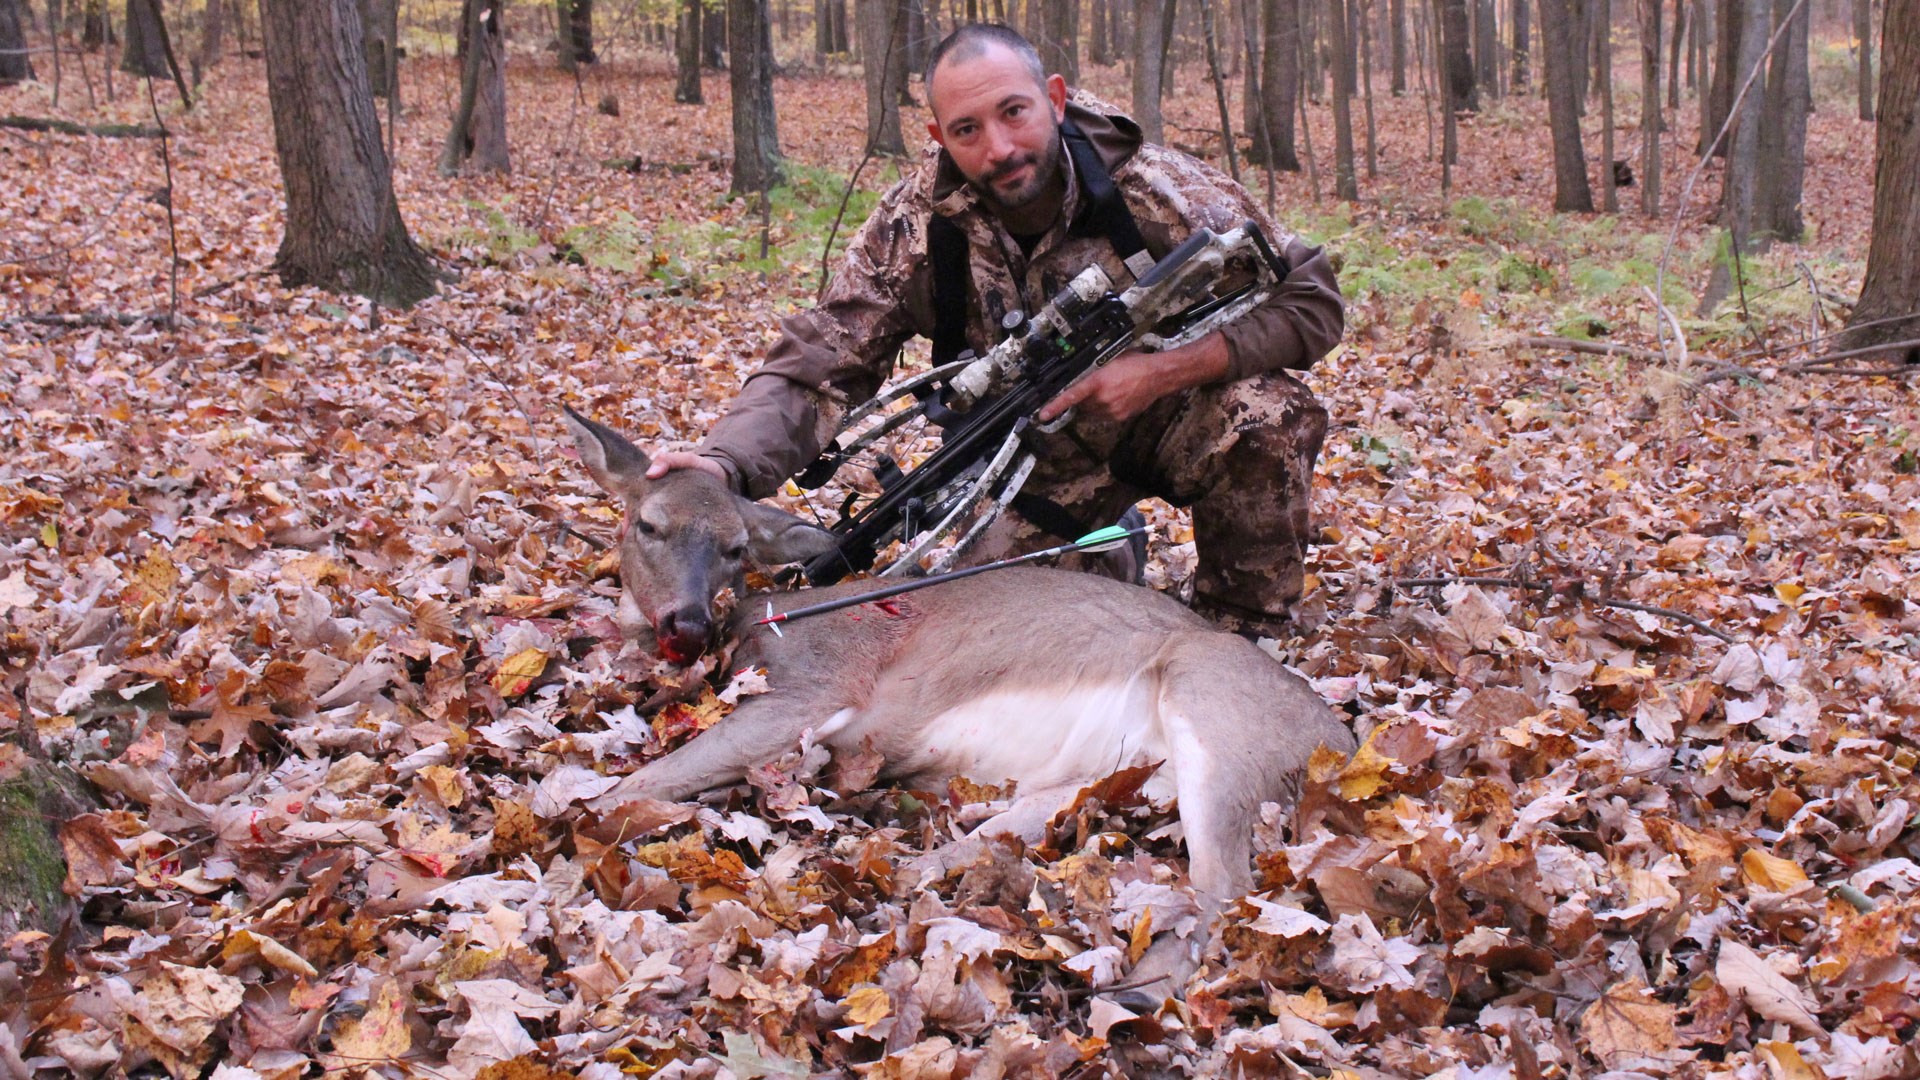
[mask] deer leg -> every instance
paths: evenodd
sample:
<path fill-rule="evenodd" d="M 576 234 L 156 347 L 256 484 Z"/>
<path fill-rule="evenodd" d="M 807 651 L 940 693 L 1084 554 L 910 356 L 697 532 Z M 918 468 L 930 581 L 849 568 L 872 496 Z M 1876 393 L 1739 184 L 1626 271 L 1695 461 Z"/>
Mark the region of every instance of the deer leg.
<path fill-rule="evenodd" d="M 978 825 L 962 838 L 943 845 L 914 859 L 907 864 L 905 880 L 921 888 L 942 880 L 954 871 L 972 865 L 987 855 L 992 841 L 1012 837 L 1030 845 L 1042 839 L 1048 824 L 1056 814 L 1076 796 L 1082 785 L 1076 783 L 1048 788 L 1018 797 L 1004 810 Z"/>
<path fill-rule="evenodd" d="M 790 695 L 769 694 L 748 698 L 723 720 L 669 754 L 638 769 L 589 805 L 600 811 L 634 799 L 651 798 L 672 801 L 686 800 L 700 792 L 741 779 L 750 768 L 773 760 L 799 744 L 802 734 L 811 727 L 820 738 L 829 732 L 843 710 Z"/>

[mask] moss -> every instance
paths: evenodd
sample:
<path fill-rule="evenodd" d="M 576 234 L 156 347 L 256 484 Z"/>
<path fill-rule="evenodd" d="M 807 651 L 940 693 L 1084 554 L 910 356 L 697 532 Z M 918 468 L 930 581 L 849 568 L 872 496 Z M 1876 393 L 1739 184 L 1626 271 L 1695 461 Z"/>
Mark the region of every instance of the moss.
<path fill-rule="evenodd" d="M 32 766 L 0 782 L 0 935 L 21 928 L 53 929 L 68 901 L 61 889 L 67 872 L 57 834 L 57 821 L 66 815 L 57 811 L 73 801 L 73 795 L 43 766 Z"/>

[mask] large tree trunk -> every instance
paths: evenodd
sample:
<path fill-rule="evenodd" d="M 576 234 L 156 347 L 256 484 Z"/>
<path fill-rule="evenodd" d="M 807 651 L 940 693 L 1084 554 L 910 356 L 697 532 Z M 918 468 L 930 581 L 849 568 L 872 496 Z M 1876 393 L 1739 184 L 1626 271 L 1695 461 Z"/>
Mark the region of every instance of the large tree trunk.
<path fill-rule="evenodd" d="M 1650 217 L 1659 214 L 1662 163 L 1660 134 L 1663 125 L 1660 109 L 1660 79 L 1662 20 L 1661 0 L 1637 0 L 1637 10 L 1642 69 L 1642 99 L 1641 126 L 1643 149 L 1641 172 L 1641 210 Z"/>
<path fill-rule="evenodd" d="M 1810 7 L 1803 3 L 1795 10 L 1795 0 L 1773 0 L 1773 16 L 1775 28 L 1792 15 L 1772 54 L 1766 84 L 1760 160 L 1767 164 L 1760 172 L 1755 211 L 1755 228 L 1790 243 L 1799 240 L 1805 231 L 1801 209 L 1806 157 L 1807 117 L 1812 105 L 1808 66 Z"/>
<path fill-rule="evenodd" d="M 593 0 L 555 0 L 557 53 L 558 62 L 564 70 L 573 71 L 578 65 L 597 63 L 597 55 L 594 48 L 592 23 Z"/>
<path fill-rule="evenodd" d="M 704 67 L 711 70 L 726 70 L 729 45 L 728 17 L 730 9 L 722 3 L 704 5 L 701 41 L 703 52 L 702 62 Z M 845 24 L 845 0 L 828 0 L 833 14 L 836 43 L 835 52 L 848 52 Z"/>
<path fill-rule="evenodd" d="M 27 42 L 20 16 L 20 0 L 0 0 L 0 85 L 11 85 L 33 78 L 34 74 L 27 51 Z"/>
<path fill-rule="evenodd" d="M 1769 238 L 1754 229 L 1761 157 L 1764 95 L 1758 86 L 1749 89 L 1733 113 L 1726 154 L 1727 162 L 1722 188 L 1721 220 L 1728 237 L 1726 257 L 1716 261 L 1695 316 L 1707 318 L 1745 273 L 1734 274 L 1743 256 L 1764 249 Z M 1736 21 L 1740 31 L 1732 61 L 1738 74 L 1736 88 L 1763 59 L 1769 34 L 1769 0 L 1723 0 L 1724 6 L 1741 8 Z"/>
<path fill-rule="evenodd" d="M 1332 80 L 1332 105 L 1335 123 L 1334 171 L 1336 197 L 1350 201 L 1358 199 L 1349 87 L 1354 81 L 1351 72 L 1353 52 L 1348 40 L 1348 21 L 1344 0 L 1326 0 L 1326 22 L 1333 65 Z"/>
<path fill-rule="evenodd" d="M 704 104 L 701 76 L 702 26 L 702 0 L 681 0 L 678 11 L 675 54 L 676 58 L 676 82 L 674 101 L 683 104 Z"/>
<path fill-rule="evenodd" d="M 727 0 L 728 22 L 728 48 L 732 102 L 731 112 L 734 155 L 731 190 L 736 194 L 767 191 L 780 182 L 782 174 L 772 87 L 773 57 L 766 0 Z"/>
<path fill-rule="evenodd" d="M 464 0 L 462 17 L 467 45 L 463 62 L 460 100 L 442 152 L 439 169 L 446 176 L 465 170 L 476 172 L 510 172 L 506 125 L 504 17 L 506 0 Z"/>
<path fill-rule="evenodd" d="M 1442 37 L 1445 56 L 1443 65 L 1445 76 L 1448 80 L 1454 109 L 1475 112 L 1479 109 L 1474 68 L 1469 48 L 1470 24 L 1466 0 L 1442 0 Z"/>
<path fill-rule="evenodd" d="M 1873 225 L 1862 294 L 1850 317 L 1850 330 L 1843 344 L 1849 348 L 1920 338 L 1920 236 L 1920 199 L 1914 195 L 1914 177 L 1920 176 L 1920 0 L 1887 0 L 1883 25 L 1881 74 L 1878 94 Z M 1920 348 L 1909 346 L 1899 351 L 1908 363 L 1920 363 Z"/>
<path fill-rule="evenodd" d="M 392 188 L 389 161 L 381 143 L 364 62 L 362 30 L 354 0 L 261 0 L 261 25 L 277 154 L 286 192 L 286 230 L 274 267 L 286 286 L 310 285 L 359 293 L 391 305 L 408 306 L 434 292 L 438 273 L 429 258 L 415 246 L 404 225 Z"/>
<path fill-rule="evenodd" d="M 1080 82 L 1078 39 L 1079 0 L 1028 0 L 1040 16 L 1036 24 L 1038 32 L 1032 40 L 1048 73 L 1060 73 L 1071 86 Z"/>
<path fill-rule="evenodd" d="M 224 55 L 226 25 L 229 17 L 229 0 L 208 0 L 203 22 L 199 49 L 194 61 L 196 87 L 206 71 L 217 65 Z"/>
<path fill-rule="evenodd" d="M 398 0 L 358 0 L 365 39 L 365 54 L 369 80 L 374 96 L 384 99 L 397 92 L 398 26 Z"/>
<path fill-rule="evenodd" d="M 1485 96 L 1495 99 L 1499 97 L 1499 75 L 1496 0 L 1475 0 L 1473 24 L 1474 36 L 1474 56 L 1477 86 Z"/>
<path fill-rule="evenodd" d="M 1592 212 L 1593 202 L 1582 145 L 1577 100 L 1577 51 L 1584 46 L 1584 39 L 1576 38 L 1570 0 L 1540 0 L 1540 14 L 1555 175 L 1555 209 L 1561 211 Z"/>
<path fill-rule="evenodd" d="M 1170 44 L 1175 0 L 1134 0 L 1135 47 L 1132 59 L 1132 115 L 1140 125 L 1148 142 L 1164 142 L 1164 126 L 1160 104 L 1165 90 L 1163 82 L 1166 56 Z"/>
<path fill-rule="evenodd" d="M 123 71 L 140 76 L 163 78 L 169 74 L 165 53 L 164 30 L 158 6 L 146 0 L 126 0 L 124 42 L 120 67 Z"/>
<path fill-rule="evenodd" d="M 1390 0 L 1388 9 L 1391 62 L 1390 90 L 1394 97 L 1404 96 L 1407 90 L 1406 64 L 1407 46 L 1405 0 Z"/>
<path fill-rule="evenodd" d="M 1712 56 L 1712 69 L 1706 92 L 1703 96 L 1698 152 L 1704 154 L 1711 146 L 1715 156 L 1725 156 L 1728 148 L 1727 140 L 1714 141 L 1726 123 L 1731 102 L 1739 84 L 1745 79 L 1746 71 L 1739 70 L 1738 57 L 1743 5 L 1737 0 L 1714 0 L 1717 9 Z"/>
<path fill-rule="evenodd" d="M 1531 6 L 1528 0 L 1512 0 L 1510 9 L 1511 47 L 1510 91 L 1520 96 L 1530 91 L 1530 18 Z"/>
<path fill-rule="evenodd" d="M 867 142 L 872 152 L 897 156 L 905 154 L 899 105 L 907 82 L 906 7 L 904 0 L 858 0 L 856 16 L 861 36 L 867 107 Z"/>
<path fill-rule="evenodd" d="M 1858 115 L 1861 120 L 1871 122 L 1875 120 L 1873 65 L 1873 40 L 1871 16 L 1872 0 L 1853 0 L 1852 7 L 1854 30 L 1858 53 L 1857 74 L 1858 102 Z"/>
<path fill-rule="evenodd" d="M 1264 39 L 1262 49 L 1261 91 L 1263 128 L 1254 144 L 1258 162 L 1286 171 L 1299 172 L 1301 168 L 1295 144 L 1295 117 L 1300 86 L 1300 0 L 1264 0 Z M 1269 148 L 1272 152 L 1271 161 L 1266 154 Z"/>

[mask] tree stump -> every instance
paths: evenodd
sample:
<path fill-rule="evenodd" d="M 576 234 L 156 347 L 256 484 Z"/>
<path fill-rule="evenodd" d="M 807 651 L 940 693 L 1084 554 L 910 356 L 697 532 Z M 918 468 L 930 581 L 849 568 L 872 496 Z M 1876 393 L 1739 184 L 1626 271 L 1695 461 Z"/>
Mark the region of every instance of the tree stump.
<path fill-rule="evenodd" d="M 0 939 L 22 930 L 55 931 L 73 903 L 62 889 L 67 873 L 58 831 L 61 822 L 95 809 L 84 783 L 67 770 L 29 758 L 12 745 L 0 744 Z"/>

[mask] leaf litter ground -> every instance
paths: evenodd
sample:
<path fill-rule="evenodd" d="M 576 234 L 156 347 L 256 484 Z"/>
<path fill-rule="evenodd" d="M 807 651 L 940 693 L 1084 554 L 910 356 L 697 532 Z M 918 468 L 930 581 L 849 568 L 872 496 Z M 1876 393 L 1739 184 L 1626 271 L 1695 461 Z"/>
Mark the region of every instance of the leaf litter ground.
<path fill-rule="evenodd" d="M 1307 376 L 1335 418 L 1318 477 L 1308 632 L 1279 646 L 1366 738 L 1354 760 L 1317 759 L 1298 808 L 1261 823 L 1258 892 L 1221 929 L 1183 1005 L 1134 1019 L 1088 991 L 1119 980 L 1155 931 L 1200 933 L 1170 808 L 1139 805 L 1130 775 L 1097 783 L 1043 844 L 915 889 L 903 866 L 1005 793 L 868 791 L 877 762 L 800 750 L 702 804 L 582 808 L 621 774 L 715 721 L 730 706 L 712 695 L 647 713 L 663 672 L 618 648 L 606 541 L 617 520 L 562 447 L 563 401 L 649 440 L 694 439 L 721 411 L 785 309 L 812 290 L 821 240 L 860 146 L 858 82 L 814 76 L 779 81 L 782 130 L 803 182 L 762 209 L 725 199 L 725 80 L 708 78 L 706 108 L 673 107 L 666 77 L 615 67 L 576 85 L 527 61 L 512 78 L 513 177 L 441 180 L 431 173 L 453 69 L 423 61 L 410 74 L 397 181 L 410 228 L 463 278 L 410 314 L 278 286 L 268 275 L 281 211 L 259 72 L 228 64 L 193 115 L 170 115 L 184 328 L 47 326 L 22 315 L 164 311 L 170 265 L 157 148 L 149 141 L 10 136 L 0 277 L 2 724 L 91 777 L 105 805 L 59 827 L 83 921 L 64 934 L 15 933 L 0 961 L 0 1062 L 55 1072 L 213 1075 L 902 1077 L 1155 1075 L 1911 1077 L 1920 881 L 1914 737 L 1920 729 L 1920 501 L 1910 380 L 1792 377 L 1781 364 L 1835 318 L 1830 298 L 1857 292 L 1870 194 L 1856 154 L 1870 134 L 1837 106 L 1812 116 L 1808 207 L 1817 240 L 1760 259 L 1745 300 L 1753 315 L 1686 318 L 1691 360 L 1522 346 L 1523 335 L 1565 334 L 1653 350 L 1665 222 L 1546 214 L 1541 103 L 1509 99 L 1466 126 L 1455 201 L 1441 203 L 1416 98 L 1380 101 L 1383 169 L 1365 204 L 1316 206 L 1299 177 L 1280 178 L 1280 218 L 1335 249 L 1353 308 L 1349 343 Z M 1674 311 L 1705 277 L 1710 170 L 1661 284 Z M 1155 584 L 1178 590 L 1194 558 L 1183 516 L 1156 506 Z M 1169 103 L 1175 140 L 1206 152 L 1211 94 L 1194 82 Z M 44 86 L 5 91 L 6 111 L 48 113 Z M 1124 101 L 1123 70 L 1094 69 L 1093 89 Z M 147 120 L 128 98 L 88 119 Z M 1678 116 L 1668 161 L 1694 137 Z M 588 107 L 612 91 L 619 118 Z"/>

